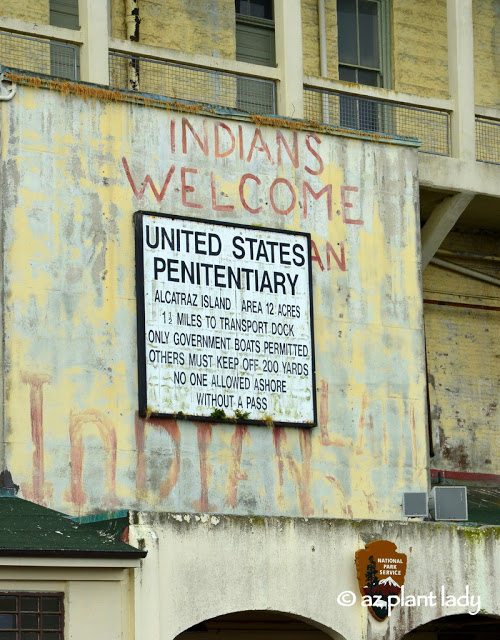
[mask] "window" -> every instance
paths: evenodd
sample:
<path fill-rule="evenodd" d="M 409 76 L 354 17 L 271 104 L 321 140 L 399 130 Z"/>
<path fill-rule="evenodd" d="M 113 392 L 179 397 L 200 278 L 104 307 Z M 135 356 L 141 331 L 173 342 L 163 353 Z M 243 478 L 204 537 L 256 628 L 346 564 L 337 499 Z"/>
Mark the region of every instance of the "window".
<path fill-rule="evenodd" d="M 275 66 L 275 45 L 273 4 L 272 0 L 235 0 L 236 26 L 236 60 L 266 66 Z M 271 113 L 274 109 L 273 99 L 274 97 L 269 85 L 255 80 L 240 78 L 237 82 L 237 107 L 251 112 Z"/>
<path fill-rule="evenodd" d="M 0 640 L 63 640 L 64 617 L 63 600 L 63 593 L 56 593 L 0 592 Z"/>
<path fill-rule="evenodd" d="M 51 58 L 51 75 L 72 79 L 78 79 L 79 74 L 78 63 L 78 47 L 70 44 L 51 42 L 50 46 Z M 79 28 L 78 0 L 50 0 L 50 25 L 76 30 L 80 29 Z"/>
<path fill-rule="evenodd" d="M 388 0 L 337 0 L 339 80 L 377 87 L 390 87 L 390 62 Z M 384 116 L 381 112 L 382 107 L 375 102 L 344 95 L 340 99 L 340 127 L 369 131 L 379 131 L 382 125 L 381 120 Z"/>
<path fill-rule="evenodd" d="M 388 2 L 384 0 L 337 0 L 338 44 L 339 70 L 339 79 L 371 86 L 390 87 L 389 29 Z"/>

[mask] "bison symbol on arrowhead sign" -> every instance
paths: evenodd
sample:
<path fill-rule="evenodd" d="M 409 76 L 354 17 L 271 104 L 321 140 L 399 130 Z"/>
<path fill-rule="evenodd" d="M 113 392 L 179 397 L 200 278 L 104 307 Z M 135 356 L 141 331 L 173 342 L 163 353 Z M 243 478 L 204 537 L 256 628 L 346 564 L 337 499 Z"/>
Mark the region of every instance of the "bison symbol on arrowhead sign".
<path fill-rule="evenodd" d="M 403 585 L 406 572 L 407 558 L 405 554 L 396 552 L 396 544 L 385 540 L 378 540 L 366 544 L 364 549 L 356 551 L 355 558 L 360 593 L 363 597 L 363 601 L 375 619 L 382 622 L 389 614 L 390 601 L 388 596 L 399 596 Z"/>

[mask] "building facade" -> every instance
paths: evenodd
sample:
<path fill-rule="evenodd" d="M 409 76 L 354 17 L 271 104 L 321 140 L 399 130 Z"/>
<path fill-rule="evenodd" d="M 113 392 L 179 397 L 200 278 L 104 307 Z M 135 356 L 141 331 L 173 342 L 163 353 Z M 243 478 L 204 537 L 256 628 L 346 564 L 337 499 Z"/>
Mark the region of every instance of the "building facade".
<path fill-rule="evenodd" d="M 23 7 L 5 0 L 0 21 L 2 272 L 2 431 L 0 459 L 4 490 L 41 506 L 78 518 L 129 511 L 124 538 L 148 556 L 115 564 L 100 560 L 50 586 L 50 562 L 33 554 L 23 577 L 8 554 L 0 578 L 0 598 L 40 592 L 61 592 L 69 618 L 77 605 L 70 582 L 102 570 L 113 582 L 113 623 L 102 627 L 102 616 L 86 622 L 85 636 L 165 639 L 197 633 L 329 635 L 334 638 L 492 638 L 498 636 L 499 515 L 499 322 L 500 8 L 495 0 L 245 1 L 35 1 Z M 362 602 L 354 554 L 379 539 L 394 543 L 394 559 L 406 554 L 405 594 L 423 597 L 417 605 L 408 599 L 378 618 Z M 456 486 L 467 487 L 469 519 L 464 524 L 403 516 L 403 497 Z M 19 639 L 1 621 L 0 637 Z M 66 636 L 80 638 L 78 624 L 71 624 Z M 395 560 L 379 571 L 399 571 Z"/>

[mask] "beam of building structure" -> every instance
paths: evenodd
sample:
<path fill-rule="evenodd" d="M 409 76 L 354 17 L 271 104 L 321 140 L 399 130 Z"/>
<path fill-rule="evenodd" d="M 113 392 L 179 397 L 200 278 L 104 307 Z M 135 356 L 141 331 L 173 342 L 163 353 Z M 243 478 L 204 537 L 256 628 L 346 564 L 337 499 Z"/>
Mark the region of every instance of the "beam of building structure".
<path fill-rule="evenodd" d="M 437 258 L 432 258 L 431 262 L 436 265 L 471 277 L 480 280 L 493 284 L 500 287 L 500 279 L 478 271 L 459 265 L 455 263 L 444 260 Z"/>
<path fill-rule="evenodd" d="M 278 114 L 298 119 L 303 117 L 303 66 L 302 43 L 302 20 L 300 0 L 276 0 L 274 4 L 276 31 L 276 58 L 278 67 L 281 71 L 281 79 L 278 85 Z"/>
<path fill-rule="evenodd" d="M 475 162 L 475 109 L 474 86 L 474 56 L 472 0 L 447 0 L 448 36 L 448 66 L 450 94 L 455 103 L 455 107 L 451 119 L 452 156 L 458 158 L 472 162 Z"/>
<path fill-rule="evenodd" d="M 422 229 L 421 235 L 422 249 L 422 269 L 425 269 L 428 264 L 433 257 L 445 238 L 473 198 L 475 194 L 470 192 L 462 192 L 447 198 L 438 205 L 436 207 Z"/>
<path fill-rule="evenodd" d="M 81 29 L 84 36 L 84 42 L 80 49 L 80 67 L 81 79 L 87 82 L 104 85 L 109 85 L 108 37 L 109 39 L 108 14 L 108 4 L 99 0 L 79 0 L 79 13 Z"/>

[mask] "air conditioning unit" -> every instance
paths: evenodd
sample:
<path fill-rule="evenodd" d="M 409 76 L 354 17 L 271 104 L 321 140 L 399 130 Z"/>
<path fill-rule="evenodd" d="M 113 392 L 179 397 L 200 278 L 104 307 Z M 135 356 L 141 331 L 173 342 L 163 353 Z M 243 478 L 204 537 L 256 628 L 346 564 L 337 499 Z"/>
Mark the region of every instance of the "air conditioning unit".
<path fill-rule="evenodd" d="M 405 492 L 403 495 L 403 517 L 428 517 L 428 497 L 426 492 Z"/>
<path fill-rule="evenodd" d="M 437 521 L 468 521 L 467 494 L 467 488 L 456 486 L 434 486 L 429 499 L 429 511 L 432 518 Z"/>

